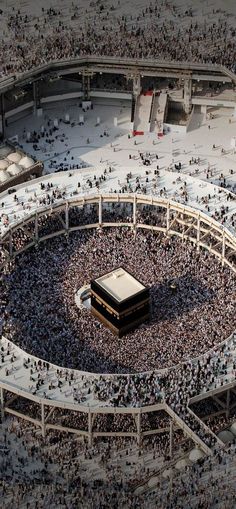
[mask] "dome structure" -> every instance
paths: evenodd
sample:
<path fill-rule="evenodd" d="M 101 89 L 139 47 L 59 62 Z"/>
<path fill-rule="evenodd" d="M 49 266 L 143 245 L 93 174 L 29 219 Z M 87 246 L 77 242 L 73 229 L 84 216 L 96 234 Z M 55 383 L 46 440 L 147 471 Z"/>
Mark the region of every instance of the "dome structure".
<path fill-rule="evenodd" d="M 22 167 L 15 163 L 12 164 L 8 167 L 7 172 L 12 176 L 14 176 L 18 174 L 22 171 Z"/>
<path fill-rule="evenodd" d="M 234 438 L 234 436 L 232 432 L 227 430 L 226 430 L 219 432 L 218 437 L 222 442 L 227 443 L 233 440 Z"/>
<path fill-rule="evenodd" d="M 8 167 L 10 163 L 5 159 L 1 159 L 0 162 L 0 170 L 6 170 Z"/>
<path fill-rule="evenodd" d="M 0 171 L 0 183 L 2 183 L 6 182 L 9 178 L 9 176 L 6 171 Z"/>
<path fill-rule="evenodd" d="M 20 163 L 18 162 L 22 159 L 22 155 L 19 153 L 17 152 L 14 152 L 10 153 L 7 157 L 7 159 L 12 163 Z"/>
<path fill-rule="evenodd" d="M 195 462 L 204 457 L 204 455 L 200 449 L 198 448 L 193 448 L 190 452 L 189 457 L 189 459 L 191 462 Z"/>
<path fill-rule="evenodd" d="M 162 473 L 162 477 L 166 479 L 171 477 L 173 474 L 173 469 L 171 468 L 167 469 L 165 469 Z"/>
<path fill-rule="evenodd" d="M 29 168 L 33 165 L 34 165 L 34 160 L 31 158 L 27 156 L 24 156 L 24 157 L 20 159 L 19 163 L 24 169 L 28 169 Z"/>
<path fill-rule="evenodd" d="M 1 146 L 0 149 L 0 157 L 2 158 L 6 158 L 11 152 L 12 154 L 12 149 L 8 146 Z"/>
<path fill-rule="evenodd" d="M 236 420 L 231 426 L 229 429 L 230 432 L 235 436 L 236 436 Z"/>
<path fill-rule="evenodd" d="M 180 459 L 175 465 L 175 468 L 178 470 L 184 469 L 188 464 L 186 460 L 187 459 L 182 458 L 184 459 Z"/>

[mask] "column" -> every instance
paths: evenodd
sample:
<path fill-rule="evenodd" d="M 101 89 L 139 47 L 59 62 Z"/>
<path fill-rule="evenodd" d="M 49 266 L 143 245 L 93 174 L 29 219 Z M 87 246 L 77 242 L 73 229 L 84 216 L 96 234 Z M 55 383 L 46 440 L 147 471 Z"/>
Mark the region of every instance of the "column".
<path fill-rule="evenodd" d="M 137 206 L 136 199 L 137 201 L 136 195 L 134 195 L 133 206 L 133 224 L 135 229 L 136 225 L 136 204 Z"/>
<path fill-rule="evenodd" d="M 1 386 L 0 388 L 0 398 L 1 414 L 1 419 L 3 422 L 4 418 L 4 390 Z"/>
<path fill-rule="evenodd" d="M 89 409 L 88 416 L 88 431 L 89 435 L 88 439 L 89 443 L 89 446 L 92 446 L 92 414 L 90 410 Z"/>
<path fill-rule="evenodd" d="M 225 232 L 223 229 L 222 238 L 222 256 L 221 254 L 222 258 L 222 266 L 224 266 L 225 252 Z"/>
<path fill-rule="evenodd" d="M 167 206 L 167 216 L 166 220 L 167 224 L 166 223 L 166 228 L 167 232 L 166 230 L 167 235 L 168 235 L 170 227 L 170 204 L 168 201 Z"/>
<path fill-rule="evenodd" d="M 200 217 L 198 217 L 197 222 L 197 250 L 198 252 L 200 248 L 199 244 L 200 240 Z"/>
<path fill-rule="evenodd" d="M 170 438 L 169 451 L 169 455 L 172 460 L 173 454 L 173 422 L 171 419 L 170 424 L 170 433 L 169 440 Z"/>
<path fill-rule="evenodd" d="M 39 236 L 38 233 L 38 215 L 36 211 L 35 218 L 35 238 L 37 244 Z"/>
<path fill-rule="evenodd" d="M 13 254 L 13 250 L 12 235 L 12 230 L 10 230 L 9 239 L 9 250 L 10 258 L 12 258 Z"/>
<path fill-rule="evenodd" d="M 229 418 L 230 404 L 230 389 L 227 390 L 226 403 L 226 416 L 227 420 Z"/>
<path fill-rule="evenodd" d="M 1 109 L 2 125 L 2 138 L 5 139 L 5 135 L 6 131 L 5 126 L 6 128 L 5 117 L 5 107 L 4 94 L 1 94 Z"/>
<path fill-rule="evenodd" d="M 102 226 L 102 196 L 100 196 L 99 201 L 99 226 Z"/>
<path fill-rule="evenodd" d="M 68 233 L 69 227 L 69 205 L 67 201 L 66 203 L 65 214 L 65 218 L 66 230 Z"/>
<path fill-rule="evenodd" d="M 192 80 L 188 78 L 184 80 L 184 110 L 186 114 L 189 114 L 191 112 L 192 102 Z"/>
<path fill-rule="evenodd" d="M 141 444 L 141 409 L 137 415 L 137 442 L 139 448 Z"/>
<path fill-rule="evenodd" d="M 141 88 L 141 78 L 139 74 L 137 74 L 133 76 L 133 94 L 136 100 L 139 94 L 140 96 Z"/>
<path fill-rule="evenodd" d="M 34 81 L 33 84 L 33 97 L 34 105 L 33 110 L 35 115 L 37 112 L 37 110 L 41 108 L 40 94 L 39 87 L 39 83 L 38 81 Z"/>
<path fill-rule="evenodd" d="M 41 403 L 41 424 L 42 432 L 42 436 L 45 437 L 45 408 L 43 403 Z"/>
<path fill-rule="evenodd" d="M 93 75 L 92 71 L 84 70 L 82 74 L 82 82 L 83 98 L 86 102 L 86 100 L 90 100 L 90 80 Z"/>

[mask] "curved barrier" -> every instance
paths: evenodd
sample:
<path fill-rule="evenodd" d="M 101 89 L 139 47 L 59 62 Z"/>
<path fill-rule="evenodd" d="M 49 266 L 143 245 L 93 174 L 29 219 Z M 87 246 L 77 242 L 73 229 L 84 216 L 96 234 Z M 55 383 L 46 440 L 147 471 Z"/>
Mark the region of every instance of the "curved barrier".
<path fill-rule="evenodd" d="M 179 366 L 153 372 L 149 372 L 132 375 L 101 375 L 62 368 L 33 357 L 14 345 L 6 339 L 2 337 L 1 344 L 4 361 L 0 371 L 0 388 L 2 415 L 6 412 L 26 419 L 41 427 L 43 435 L 49 429 L 57 429 L 77 433 L 87 437 L 91 443 L 93 436 L 135 436 L 139 442 L 146 435 L 163 432 L 159 430 L 142 431 L 141 414 L 164 410 L 188 436 L 192 438 L 205 452 L 209 453 L 207 446 L 173 411 L 166 403 L 164 395 L 158 389 L 158 384 L 162 377 L 168 376 L 168 371 L 178 370 Z M 167 236 L 177 236 L 194 244 L 197 249 L 206 249 L 220 259 L 222 265 L 227 265 L 236 273 L 236 267 L 233 259 L 236 253 L 236 240 L 232 234 L 207 215 L 190 207 L 162 198 L 156 198 L 145 195 L 115 194 L 90 195 L 61 202 L 33 213 L 24 221 L 14 226 L 2 237 L 0 245 L 4 259 L 1 267 L 3 271 L 6 263 L 26 250 L 46 240 L 62 234 L 69 235 L 72 231 L 95 228 L 127 226 L 135 231 L 140 228 L 161 232 Z M 120 382 L 124 385 L 134 383 L 135 378 L 140 377 L 147 386 L 150 379 L 155 379 L 156 391 L 155 400 L 148 404 L 115 406 L 110 399 L 97 398 L 96 385 Z M 93 431 L 93 420 L 97 414 L 129 414 L 133 417 L 137 431 L 120 432 Z M 56 408 L 62 410 L 83 413 L 87 416 L 87 429 L 74 429 L 48 422 Z M 17 395 L 39 406 L 41 413 L 41 419 L 33 418 L 10 408 L 9 403 L 4 397 L 4 392 L 14 394 L 10 401 Z M 35 390 L 34 383 L 30 385 L 30 381 L 35 382 L 37 373 L 49 389 Z M 46 224 L 54 221 L 58 229 L 54 232 L 40 235 Z M 125 207 L 125 219 L 116 222 L 112 216 L 112 222 L 109 217 L 117 208 L 121 214 Z M 234 340 L 234 334 L 229 339 L 212 349 L 210 353 L 214 357 L 223 345 L 230 345 Z M 79 400 L 69 388 L 68 379 L 72 381 L 80 394 Z M 193 361 L 209 356 L 209 351 Z M 84 224 L 85 217 L 94 221 Z M 50 409 L 46 417 L 45 409 Z"/>

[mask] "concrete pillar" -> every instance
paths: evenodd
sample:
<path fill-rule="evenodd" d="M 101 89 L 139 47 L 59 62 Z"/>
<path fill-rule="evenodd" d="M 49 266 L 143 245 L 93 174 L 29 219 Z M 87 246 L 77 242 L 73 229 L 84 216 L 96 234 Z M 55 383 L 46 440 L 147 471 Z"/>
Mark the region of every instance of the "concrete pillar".
<path fill-rule="evenodd" d="M 38 109 L 42 108 L 41 107 L 41 101 L 39 87 L 39 83 L 40 82 L 37 81 L 33 82 L 33 99 L 34 103 L 33 110 L 34 114 L 36 114 Z"/>
<path fill-rule="evenodd" d="M 45 437 L 45 408 L 43 403 L 41 403 L 41 422 L 42 436 Z"/>
<path fill-rule="evenodd" d="M 170 433 L 169 440 L 170 438 L 169 449 L 169 455 L 172 460 L 173 454 L 173 422 L 171 419 L 170 424 Z"/>
<path fill-rule="evenodd" d="M 167 223 L 166 227 L 167 231 L 166 230 L 167 235 L 168 235 L 170 227 L 170 204 L 168 201 L 167 206 L 167 217 L 166 219 Z"/>
<path fill-rule="evenodd" d="M 92 446 L 92 414 L 90 410 L 89 409 L 88 416 L 88 427 L 89 439 L 88 437 L 89 442 L 89 446 Z"/>
<path fill-rule="evenodd" d="M 141 89 L 141 79 L 140 75 L 136 74 L 138 75 L 133 76 L 133 95 L 135 98 L 135 99 L 140 95 Z"/>
<path fill-rule="evenodd" d="M 86 100 L 90 100 L 90 81 L 92 74 L 91 72 L 85 71 L 84 71 L 82 75 L 82 81 L 83 99 Z"/>
<path fill-rule="evenodd" d="M 141 444 L 141 411 L 139 411 L 139 413 L 137 415 L 137 442 L 139 448 Z"/>
<path fill-rule="evenodd" d="M 133 224 L 135 228 L 136 226 L 136 208 L 137 202 L 136 204 L 137 200 L 136 195 L 134 195 L 133 206 Z"/>
<path fill-rule="evenodd" d="M 69 228 L 69 205 L 67 201 L 65 211 L 65 221 L 66 229 L 68 232 Z"/>
<path fill-rule="evenodd" d="M 227 390 L 226 403 L 226 416 L 227 420 L 229 418 L 230 404 L 230 389 Z"/>
<path fill-rule="evenodd" d="M 5 127 L 6 129 L 5 114 L 5 107 L 4 94 L 1 94 L 1 109 L 2 125 L 2 138 L 5 139 L 6 130 Z"/>
<path fill-rule="evenodd" d="M 38 215 L 36 211 L 35 218 L 35 239 L 37 243 L 39 238 L 38 231 Z"/>
<path fill-rule="evenodd" d="M 4 390 L 1 386 L 0 391 L 0 398 L 1 414 L 1 419 L 3 422 L 4 418 Z"/>
<path fill-rule="evenodd" d="M 222 253 L 221 258 L 222 262 L 222 266 L 224 266 L 225 250 L 225 231 L 223 231 L 222 236 Z"/>
<path fill-rule="evenodd" d="M 200 240 L 200 219 L 198 216 L 197 223 L 197 250 L 198 252 L 200 248 L 199 244 Z"/>
<path fill-rule="evenodd" d="M 99 224 L 101 227 L 102 223 L 102 196 L 100 196 L 99 201 Z"/>
<path fill-rule="evenodd" d="M 9 250 L 10 258 L 12 258 L 13 254 L 13 248 L 12 235 L 12 231 L 11 229 L 9 236 Z"/>
<path fill-rule="evenodd" d="M 188 78 L 184 80 L 184 110 L 186 114 L 189 114 L 191 112 L 192 102 L 192 80 Z"/>

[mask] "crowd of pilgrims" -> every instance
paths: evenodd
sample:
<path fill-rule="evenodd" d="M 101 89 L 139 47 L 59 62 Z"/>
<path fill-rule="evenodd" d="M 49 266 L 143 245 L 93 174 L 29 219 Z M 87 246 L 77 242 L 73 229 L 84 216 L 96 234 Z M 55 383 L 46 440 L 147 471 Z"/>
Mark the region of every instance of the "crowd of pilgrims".
<path fill-rule="evenodd" d="M 169 470 L 169 474 L 166 478 L 162 475 L 168 460 L 168 446 L 169 431 L 145 438 L 139 448 L 132 438 L 94 439 L 93 446 L 88 446 L 86 441 L 75 436 L 52 430 L 48 432 L 45 438 L 27 423 L 11 417 L 4 422 L 0 443 L 3 450 L 0 460 L 0 473 L 2 482 L 0 487 L 1 505 L 2 509 L 25 507 L 35 509 L 42 509 L 48 506 L 73 509 L 83 505 L 87 509 L 103 509 L 108 508 L 135 509 L 139 507 L 146 509 L 184 509 L 188 507 L 195 509 L 233 509 L 235 498 L 235 442 L 227 445 L 224 450 L 213 448 L 213 456 L 204 457 L 190 464 L 180 471 L 174 468 Z M 174 437 L 173 455 L 176 461 L 193 447 L 190 442 L 176 429 Z M 138 495 L 136 488 L 146 484 L 153 475 L 157 481 L 154 487 Z M 160 426 L 167 425 L 160 420 Z M 98 468 L 100 473 L 100 481 L 97 472 Z"/>
<path fill-rule="evenodd" d="M 47 240 L 34 249 L 27 250 L 5 269 L 3 277 L 2 308 L 2 332 L 5 337 L 35 356 L 65 367 L 99 373 L 131 373 L 169 367 L 190 358 L 197 357 L 201 352 L 209 350 L 229 336 L 235 328 L 235 294 L 236 282 L 233 272 L 227 267 L 222 268 L 215 257 L 204 251 L 197 252 L 195 247 L 176 238 L 170 239 L 147 230 L 138 230 L 136 234 L 128 227 L 108 229 L 90 229 Z M 120 339 L 96 319 L 87 308 L 79 309 L 76 302 L 76 293 L 84 284 L 122 265 L 151 290 L 151 319 Z M 48 234 L 55 225 L 53 215 L 44 226 L 44 234 Z M 109 219 L 109 211 L 105 211 L 105 220 Z"/>
<path fill-rule="evenodd" d="M 235 326 L 235 278 L 227 268 L 222 268 L 209 253 L 197 252 L 190 244 L 142 231 L 135 236 L 129 229 L 79 232 L 67 238 L 59 237 L 23 254 L 4 271 L 0 305 L 3 318 L 2 333 L 27 351 L 60 365 L 97 372 L 121 373 L 134 372 L 128 378 L 114 377 L 108 382 L 105 376 L 100 376 L 96 385 L 96 397 L 113 405 L 139 406 L 164 400 L 211 447 L 216 447 L 216 441 L 187 410 L 188 398 L 203 390 L 208 384 L 215 385 L 236 372 L 235 358 L 224 344 L 213 357 L 207 356 L 194 362 L 189 359 L 219 343 L 231 333 Z M 1 486 L 0 491 L 2 508 L 28 506 L 37 509 L 52 505 L 74 508 L 81 504 L 86 508 L 135 508 L 186 509 L 233 508 L 235 503 L 235 488 L 230 473 L 235 471 L 235 443 L 221 451 L 215 448 L 213 457 L 208 457 L 174 475 L 171 490 L 168 482 L 159 477 L 157 489 L 136 497 L 130 492 L 131 478 L 138 484 L 151 475 L 149 462 L 145 463 L 145 455 L 168 458 L 169 440 L 165 433 L 147 440 L 138 453 L 130 438 L 128 444 L 121 438 L 111 441 L 107 440 L 89 447 L 75 437 L 51 431 L 44 438 L 23 422 L 12 420 L 1 438 L 3 448 L 0 463 Z M 105 2 L 95 2 L 82 14 L 89 19 L 82 27 L 79 9 L 72 2 L 69 11 L 69 27 L 58 9 L 42 10 L 41 16 L 25 15 L 15 7 L 7 14 L 7 27 L 0 43 L 2 57 L 0 75 L 23 72 L 48 61 L 92 54 L 142 58 L 155 58 L 223 64 L 234 70 L 235 30 L 224 13 L 212 13 L 213 21 L 207 24 L 195 19 L 191 9 L 177 8 L 171 1 L 151 2 L 141 13 L 124 16 L 118 13 L 117 9 Z M 122 264 L 151 289 L 153 319 L 119 341 L 86 310 L 79 310 L 75 303 L 75 291 L 86 282 Z M 97 462 L 99 469 L 104 469 L 104 481 L 87 481 L 84 472 Z M 136 429 L 128 417 L 109 423 L 109 431 Z M 81 429 L 87 426 L 83 416 L 75 413 L 64 423 Z M 161 375 L 155 375 L 154 370 L 182 362 L 181 366 Z M 155 416 L 143 417 L 142 429 L 151 430 Z M 99 416 L 94 424 L 96 431 L 103 430 L 106 417 Z M 158 414 L 157 423 L 161 428 L 170 424 L 167 416 Z M 176 453 L 179 446 L 190 447 L 182 444 L 183 436 L 175 431 Z M 20 438 L 28 454 L 14 451 Z M 22 230 L 14 239 L 19 245 L 25 241 Z M 42 223 L 41 230 L 45 235 L 51 232 L 50 225 Z M 22 411 L 24 403 L 15 401 L 16 410 Z M 222 422 L 216 421 L 212 431 L 218 431 Z M 6 354 L 2 349 L 0 363 L 4 363 Z M 146 369 L 153 370 L 150 374 L 137 373 Z M 128 476 L 127 470 L 134 465 L 134 472 Z M 173 293 L 170 284 L 174 282 L 177 292 Z M 129 460 L 135 450 L 136 460 Z M 32 402 L 32 417 L 36 417 Z M 50 421 L 56 422 L 55 414 Z"/>
<path fill-rule="evenodd" d="M 87 55 L 102 55 L 135 58 L 155 58 L 171 61 L 197 62 L 215 64 L 223 64 L 234 70 L 234 56 L 236 44 L 235 28 L 233 24 L 233 17 L 222 9 L 217 11 L 214 7 L 207 4 L 205 13 L 203 7 L 196 9 L 189 8 L 185 5 L 181 6 L 167 0 L 150 2 L 147 6 L 130 8 L 130 13 L 123 13 L 119 1 L 115 4 L 104 0 L 104 2 L 97 1 L 83 4 L 78 8 L 77 4 L 72 2 L 65 5 L 63 9 L 42 7 L 41 11 L 36 7 L 36 14 L 23 11 L 25 6 L 2 8 L 0 19 L 2 26 L 2 34 L 0 42 L 1 60 L 0 73 L 4 75 L 23 72 L 50 61 L 67 59 Z M 209 22 L 204 21 L 206 15 Z"/>

